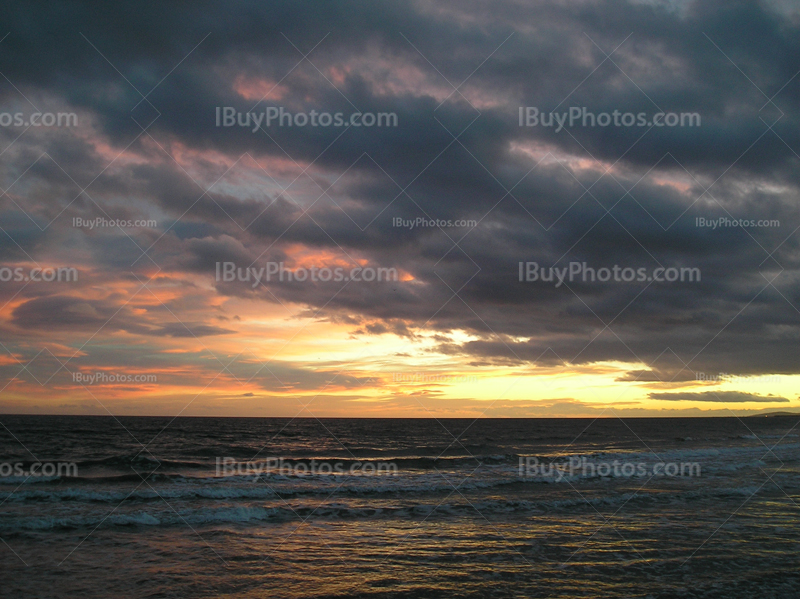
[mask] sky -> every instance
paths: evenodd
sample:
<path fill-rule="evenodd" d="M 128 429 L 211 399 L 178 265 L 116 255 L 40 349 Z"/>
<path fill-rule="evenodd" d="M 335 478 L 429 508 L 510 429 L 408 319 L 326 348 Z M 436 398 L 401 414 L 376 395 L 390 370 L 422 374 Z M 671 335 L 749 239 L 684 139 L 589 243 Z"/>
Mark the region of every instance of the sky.
<path fill-rule="evenodd" d="M 566 2 L 241 2 L 150 5 L 4 4 L 0 12 L 0 413 L 220 416 L 459 417 L 727 416 L 797 409 L 800 366 L 800 8 L 790 2 L 578 1 Z"/>

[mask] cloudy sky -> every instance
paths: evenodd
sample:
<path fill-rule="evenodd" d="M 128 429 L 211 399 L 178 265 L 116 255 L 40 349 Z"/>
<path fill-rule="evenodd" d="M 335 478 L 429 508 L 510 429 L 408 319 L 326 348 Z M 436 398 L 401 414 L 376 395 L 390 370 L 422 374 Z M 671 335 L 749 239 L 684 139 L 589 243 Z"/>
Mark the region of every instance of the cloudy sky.
<path fill-rule="evenodd" d="M 177 5 L 3 5 L 0 15 L 0 411 L 28 413 L 332 416 L 459 416 L 728 415 L 799 408 L 800 338 L 800 11 L 794 3 L 643 1 L 485 2 L 194 3 L 190 13 Z"/>

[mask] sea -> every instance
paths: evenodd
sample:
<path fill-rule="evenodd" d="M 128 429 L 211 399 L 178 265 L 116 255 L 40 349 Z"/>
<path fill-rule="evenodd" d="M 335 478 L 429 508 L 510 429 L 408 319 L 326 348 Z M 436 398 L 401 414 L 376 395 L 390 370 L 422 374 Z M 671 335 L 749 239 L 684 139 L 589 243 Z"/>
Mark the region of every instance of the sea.
<path fill-rule="evenodd" d="M 0 415 L 0 597 L 430 598 L 487 597 L 797 598 L 800 588 L 800 416 L 705 418 L 495 419 L 337 419 L 50 416 Z"/>

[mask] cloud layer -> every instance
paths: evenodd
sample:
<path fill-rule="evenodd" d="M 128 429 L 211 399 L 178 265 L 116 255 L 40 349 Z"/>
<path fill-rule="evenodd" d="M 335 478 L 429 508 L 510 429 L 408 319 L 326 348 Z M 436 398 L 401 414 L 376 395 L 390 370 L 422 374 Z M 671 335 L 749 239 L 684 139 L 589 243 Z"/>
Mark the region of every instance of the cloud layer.
<path fill-rule="evenodd" d="M 0 263 L 6 268 L 73 267 L 81 273 L 77 282 L 12 280 L 0 283 L 3 394 L 16 401 L 26 393 L 25 376 L 50 367 L 33 360 L 44 348 L 62 361 L 60 394 L 85 394 L 69 373 L 97 368 L 161 372 L 171 392 L 235 383 L 251 364 L 268 364 L 247 381 L 266 391 L 359 390 L 393 396 L 379 372 L 393 371 L 392 356 L 418 347 L 417 363 L 549 373 L 616 363 L 618 385 L 692 383 L 698 372 L 797 375 L 800 345 L 798 220 L 800 131 L 800 13 L 782 4 L 737 2 L 461 3 L 204 3 L 188 12 L 175 6 L 121 7 L 100 11 L 82 3 L 62 3 L 57 9 L 3 6 L 0 15 L 9 32 L 0 45 L 0 100 L 8 113 L 75 113 L 77 127 L 1 127 Z M 398 281 L 219 281 L 215 273 L 221 261 L 258 269 L 280 262 L 287 268 L 395 268 Z M 222 106 L 248 112 L 395 114 L 398 126 L 215 126 Z M 564 269 L 574 263 L 647 272 L 645 281 L 519 281 L 520 261 Z M 644 126 L 544 126 L 541 115 L 571 111 L 646 114 Z M 779 396 L 691 391 L 649 393 L 650 401 L 786 402 Z M 699 126 L 653 126 L 656 113 L 699 114 Z M 338 335 L 349 341 L 316 364 L 314 338 Z M 699 269 L 700 281 L 653 281 L 656 269 Z M 520 126 L 520 106 L 538 109 L 539 125 Z M 363 352 L 367 339 L 386 353 L 379 367 Z M 83 226 L 103 221 L 154 221 L 148 226 Z"/>

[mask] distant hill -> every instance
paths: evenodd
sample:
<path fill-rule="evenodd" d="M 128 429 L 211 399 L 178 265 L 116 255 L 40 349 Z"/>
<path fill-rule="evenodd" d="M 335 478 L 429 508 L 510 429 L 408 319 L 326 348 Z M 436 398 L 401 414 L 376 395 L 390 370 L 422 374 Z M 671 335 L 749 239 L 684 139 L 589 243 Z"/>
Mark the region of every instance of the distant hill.
<path fill-rule="evenodd" d="M 800 416 L 800 412 L 792 412 L 783 411 L 779 412 L 773 412 L 763 413 L 750 415 L 747 417 L 768 417 L 791 416 Z"/>

